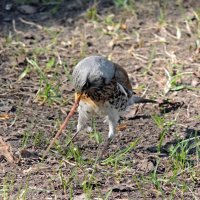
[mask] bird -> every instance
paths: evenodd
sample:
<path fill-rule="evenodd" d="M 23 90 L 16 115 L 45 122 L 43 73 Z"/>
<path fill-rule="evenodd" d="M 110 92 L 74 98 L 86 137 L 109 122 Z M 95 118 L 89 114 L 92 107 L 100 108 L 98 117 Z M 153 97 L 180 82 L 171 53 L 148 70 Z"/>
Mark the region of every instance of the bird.
<path fill-rule="evenodd" d="M 87 128 L 87 123 L 91 118 L 92 116 L 97 115 L 105 119 L 108 124 L 109 129 L 106 144 L 106 148 L 115 135 L 117 131 L 116 129 L 120 118 L 124 113 L 128 107 L 136 103 L 158 103 L 153 100 L 140 97 L 136 95 L 132 88 L 131 82 L 127 73 L 125 69 L 119 65 L 113 62 L 102 56 L 94 55 L 85 58 L 78 63 L 75 67 L 72 74 L 73 83 L 75 90 L 75 100 L 81 96 L 78 108 L 78 117 L 77 132 L 79 132 L 86 128 Z"/>

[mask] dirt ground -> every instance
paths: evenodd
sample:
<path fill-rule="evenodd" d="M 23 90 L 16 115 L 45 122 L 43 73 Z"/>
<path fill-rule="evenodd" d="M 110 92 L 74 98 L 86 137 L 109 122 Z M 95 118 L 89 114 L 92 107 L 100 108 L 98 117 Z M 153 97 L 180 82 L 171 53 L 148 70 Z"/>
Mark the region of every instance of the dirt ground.
<path fill-rule="evenodd" d="M 0 136 L 11 146 L 17 163 L 10 163 L 1 155 L 0 160 L 0 199 L 74 199 L 78 200 L 87 199 L 200 199 L 200 88 L 200 1 L 193 0 L 161 1 L 130 1 L 126 5 L 119 3 L 127 1 L 66 1 L 41 1 L 37 0 L 27 1 L 2 0 L 0 11 Z M 128 73 L 136 93 L 152 99 L 168 99 L 173 102 L 185 103 L 175 109 L 165 108 L 149 104 L 139 108 L 139 113 L 135 117 L 134 112 L 137 106 L 133 106 L 121 120 L 121 125 L 106 154 L 106 159 L 97 164 L 96 160 L 99 144 L 100 148 L 107 135 L 108 128 L 99 117 L 92 119 L 93 133 L 80 133 L 70 147 L 65 148 L 67 142 L 76 130 L 77 113 L 73 118 L 67 128 L 43 161 L 41 157 L 69 111 L 74 100 L 74 92 L 71 80 L 71 75 L 73 68 L 80 60 L 89 55 L 102 55 L 123 66 Z"/>

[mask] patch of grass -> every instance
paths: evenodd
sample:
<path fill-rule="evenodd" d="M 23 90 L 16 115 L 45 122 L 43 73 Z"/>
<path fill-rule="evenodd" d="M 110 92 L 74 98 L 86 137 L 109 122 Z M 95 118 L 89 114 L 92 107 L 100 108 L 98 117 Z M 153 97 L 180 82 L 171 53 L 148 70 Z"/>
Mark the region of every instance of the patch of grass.
<path fill-rule="evenodd" d="M 105 200 L 109 200 L 110 197 L 112 193 L 112 190 L 109 190 L 106 195 L 105 198 Z"/>
<path fill-rule="evenodd" d="M 58 173 L 62 188 L 62 189 L 64 193 L 65 195 L 66 193 L 68 185 L 68 182 L 65 178 L 63 174 L 62 168 L 60 165 Z M 69 178 L 70 180 L 70 177 Z"/>
<path fill-rule="evenodd" d="M 32 146 L 38 147 L 39 146 L 46 145 L 48 143 L 48 139 L 46 138 L 42 132 L 38 132 L 36 133 L 32 136 L 33 140 L 32 138 L 33 142 L 31 143 L 34 145 Z"/>
<path fill-rule="evenodd" d="M 30 145 L 35 147 L 36 148 L 40 147 L 44 145 L 47 145 L 49 141 L 48 138 L 46 138 L 44 134 L 42 133 L 44 132 L 38 132 L 34 133 L 30 130 L 32 130 L 32 127 L 27 128 L 23 133 L 23 134 L 21 142 L 21 147 L 24 148 L 28 147 Z"/>
<path fill-rule="evenodd" d="M 82 183 L 81 185 L 84 193 L 86 194 L 87 199 L 91 199 L 92 197 L 92 193 L 93 189 L 94 185 L 93 187 L 93 181 L 91 180 L 95 178 L 91 175 L 87 174 L 86 176 L 85 174 L 85 179 Z"/>
<path fill-rule="evenodd" d="M 91 138 L 93 139 L 94 138 L 97 144 L 101 144 L 103 141 L 102 134 L 101 133 L 97 131 L 96 126 L 96 121 L 94 117 L 92 120 L 92 131 L 90 135 Z"/>
<path fill-rule="evenodd" d="M 187 139 L 185 139 L 181 141 L 177 144 L 175 145 L 171 145 L 170 150 L 170 157 L 172 160 L 174 167 L 175 168 L 180 169 L 184 169 L 189 167 L 192 166 L 193 161 L 194 163 L 194 156 L 192 157 L 190 156 L 191 152 L 193 152 L 195 151 L 196 158 L 195 159 L 198 163 L 200 155 L 200 137 L 196 135 L 197 136 Z"/>
<path fill-rule="evenodd" d="M 158 3 L 160 4 L 159 7 L 160 7 L 159 10 L 159 14 L 158 18 L 159 24 L 161 27 L 165 27 L 167 25 L 166 21 L 167 21 L 166 17 L 167 15 L 168 5 L 169 5 L 168 1 L 163 1 Z"/>
<path fill-rule="evenodd" d="M 159 161 L 158 159 L 155 167 L 150 177 L 152 179 L 150 179 L 153 184 L 158 191 L 159 191 L 158 195 L 163 197 L 164 193 L 164 192 L 161 185 L 161 181 L 158 176 L 157 172 L 158 164 L 159 166 Z"/>
<path fill-rule="evenodd" d="M 68 159 L 74 159 L 75 161 L 78 165 L 82 165 L 84 162 L 83 157 L 82 159 L 82 154 L 78 147 L 77 147 L 73 145 L 75 144 L 71 143 L 66 156 Z"/>
<path fill-rule="evenodd" d="M 26 66 L 21 74 L 19 75 L 18 80 L 19 81 L 21 81 L 23 79 L 31 72 L 31 68 L 28 66 Z"/>
<path fill-rule="evenodd" d="M 46 102 L 49 104 L 51 104 L 55 102 L 57 103 L 61 103 L 62 101 L 61 95 L 59 89 L 59 84 L 54 82 L 54 81 L 51 82 L 46 75 L 39 66 L 37 62 L 37 61 L 30 59 L 27 58 L 27 61 L 30 65 L 30 67 L 34 67 L 33 68 L 38 74 L 40 78 L 39 82 L 40 86 L 39 90 L 37 92 L 36 96 L 36 100 L 41 102 L 41 104 L 45 103 Z M 54 60 L 47 63 L 47 68 L 51 68 L 54 63 Z"/>
<path fill-rule="evenodd" d="M 154 189 L 153 190 L 158 199 L 158 197 L 160 197 L 169 199 L 184 198 L 184 194 L 187 192 L 191 192 L 193 187 L 191 183 L 191 185 L 188 185 L 188 180 L 192 178 L 190 178 L 188 177 L 187 180 L 183 180 L 185 179 L 183 178 L 188 176 L 185 174 L 185 169 L 178 172 L 177 171 L 176 169 L 167 173 L 160 173 L 158 168 L 160 168 L 158 166 L 161 161 L 160 158 L 158 161 L 157 159 L 157 164 L 152 173 L 148 176 L 144 176 L 143 175 L 144 179 L 141 184 L 141 188 L 145 188 L 145 184 L 152 185 L 151 187 L 152 187 L 156 188 Z M 165 190 L 166 187 L 170 187 L 170 196 L 167 197 Z M 191 171 L 194 170 L 193 166 L 192 168 L 191 166 Z M 170 177 L 169 175 L 170 173 Z"/>
<path fill-rule="evenodd" d="M 195 9 L 197 10 L 193 11 L 195 17 L 197 21 L 196 31 L 198 39 L 200 38 L 200 9 Z"/>
<path fill-rule="evenodd" d="M 29 143 L 31 139 L 31 135 L 29 131 L 25 131 L 23 135 L 23 136 L 22 140 L 21 145 L 23 148 L 28 146 Z"/>
<path fill-rule="evenodd" d="M 163 144 L 164 139 L 166 135 L 172 126 L 176 124 L 176 121 L 175 120 L 171 121 L 167 121 L 162 117 L 158 115 L 154 115 L 156 116 L 152 116 L 153 119 L 156 124 L 161 131 L 159 137 L 159 141 L 158 145 L 157 150 L 160 154 L 161 150 L 161 148 Z"/>
<path fill-rule="evenodd" d="M 126 31 L 127 27 L 125 23 L 123 22 L 126 20 L 122 19 L 120 20 L 116 18 L 117 17 L 113 14 L 109 14 L 107 15 L 103 18 L 102 23 L 104 25 L 102 29 L 102 31 L 105 35 L 109 35 L 115 37 L 113 38 L 114 42 L 116 39 L 116 41 L 118 40 L 122 41 L 126 39 L 127 37 L 127 36 L 124 32 Z M 110 42 L 110 43 L 111 44 L 113 41 Z"/>
<path fill-rule="evenodd" d="M 168 80 L 166 86 L 164 90 L 165 95 L 166 94 L 171 91 L 171 92 L 178 91 L 185 89 L 191 90 L 195 90 L 195 88 L 191 86 L 187 85 L 181 82 L 185 76 L 190 76 L 193 74 L 190 72 L 184 72 L 180 69 L 183 67 L 177 64 L 173 64 L 170 69 L 172 70 L 168 71 L 165 67 L 164 69 L 166 74 L 168 78 Z M 197 90 L 199 89 L 197 88 L 196 88 Z"/>
<path fill-rule="evenodd" d="M 29 176 L 26 180 L 25 186 L 24 187 L 21 183 L 20 189 L 18 193 L 18 195 L 17 199 L 24 200 L 25 200 L 27 199 L 27 195 L 29 191 Z"/>
<path fill-rule="evenodd" d="M 12 175 L 9 175 L 5 176 L 1 184 L 0 185 L 0 198 L 1 196 L 3 200 L 8 200 L 14 189 L 14 179 L 15 181 L 14 177 L 10 176 Z"/>
<path fill-rule="evenodd" d="M 18 191 L 16 195 L 13 194 L 14 190 L 16 190 L 15 182 L 17 178 L 18 177 L 12 177 L 11 174 L 6 176 L 5 176 L 2 183 L 0 185 L 0 197 L 2 200 L 15 199 L 25 200 L 27 199 L 27 195 L 29 190 L 28 186 L 29 184 L 29 176 L 26 180 L 25 185 L 21 182 L 18 186 L 17 191 Z"/>
<path fill-rule="evenodd" d="M 124 9 L 127 11 L 130 11 L 135 12 L 135 0 L 114 0 L 114 3 L 116 7 Z"/>
<path fill-rule="evenodd" d="M 125 148 L 116 152 L 108 157 L 108 158 L 102 161 L 102 164 L 105 165 L 111 165 L 115 167 L 115 168 L 119 165 L 121 165 L 121 162 L 129 162 L 129 161 L 125 159 L 128 157 L 126 157 L 128 153 L 134 149 L 137 145 L 139 141 L 139 139 L 136 139 L 138 140 L 132 142 Z"/>
<path fill-rule="evenodd" d="M 198 135 L 184 140 L 177 139 L 177 143 L 171 144 L 171 147 L 169 149 L 169 159 L 167 159 L 167 163 L 161 163 L 164 161 L 161 157 L 156 159 L 156 165 L 152 173 L 147 176 L 145 174 L 143 182 L 141 180 L 139 187 L 141 188 L 145 188 L 145 185 L 151 183 L 156 189 L 155 194 L 163 198 L 167 198 L 165 191 L 165 187 L 170 187 L 171 193 L 169 199 L 184 198 L 184 193 L 191 193 L 194 199 L 198 199 L 197 194 L 192 192 L 195 185 L 197 177 L 199 176 L 197 168 L 199 167 L 199 161 L 200 151 L 199 149 L 200 139 Z M 160 167 L 164 165 L 166 170 L 160 172 Z M 157 120 L 159 125 L 163 124 L 163 120 Z M 193 153 L 192 152 L 196 152 L 197 154 Z"/>
<path fill-rule="evenodd" d="M 151 71 L 151 69 L 153 65 L 153 61 L 155 57 L 156 53 L 156 49 L 154 48 L 152 48 L 150 54 L 149 58 L 148 59 L 147 66 L 144 72 L 144 76 L 145 75 L 150 71 Z"/>
<path fill-rule="evenodd" d="M 145 192 L 143 188 L 144 185 L 142 185 L 147 183 L 144 183 L 144 179 L 143 176 L 139 175 L 135 175 L 134 174 L 133 179 L 136 184 L 136 186 L 143 198 L 144 199 L 146 199 Z"/>
<path fill-rule="evenodd" d="M 93 21 L 97 21 L 98 19 L 97 8 L 95 5 L 91 7 L 86 11 L 86 18 Z"/>
<path fill-rule="evenodd" d="M 159 13 L 158 20 L 160 27 L 166 27 L 167 26 L 166 17 L 166 13 L 164 12 L 166 12 L 164 8 L 160 8 Z"/>

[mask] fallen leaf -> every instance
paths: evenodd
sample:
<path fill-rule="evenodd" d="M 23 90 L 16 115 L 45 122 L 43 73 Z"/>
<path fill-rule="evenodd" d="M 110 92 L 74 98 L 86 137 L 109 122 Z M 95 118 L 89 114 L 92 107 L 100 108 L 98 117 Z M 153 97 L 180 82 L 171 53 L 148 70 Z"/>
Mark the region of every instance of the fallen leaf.
<path fill-rule="evenodd" d="M 127 125 L 125 124 L 119 124 L 116 129 L 118 130 L 116 131 L 122 131 L 126 129 L 127 127 Z"/>
<path fill-rule="evenodd" d="M 139 164 L 137 165 L 138 169 L 141 169 L 139 170 L 143 171 L 147 173 L 150 172 L 154 169 L 154 165 L 153 164 L 150 160 L 146 159 L 142 159 L 144 160 L 140 160 Z"/>
<path fill-rule="evenodd" d="M 23 55 L 19 55 L 17 58 L 16 56 L 16 60 L 17 64 L 21 64 L 25 62 L 26 60 L 26 56 L 22 54 Z"/>
<path fill-rule="evenodd" d="M 0 135 L 0 155 L 4 156 L 8 162 L 13 163 L 14 163 L 14 159 L 11 148 L 10 144 L 6 143 L 2 138 Z"/>
<path fill-rule="evenodd" d="M 113 48 L 117 43 L 118 42 L 116 38 L 114 38 L 108 43 L 108 47 L 109 47 Z"/>
<path fill-rule="evenodd" d="M 195 79 L 196 78 L 192 79 L 191 85 L 194 87 L 198 86 L 200 83 L 200 82 L 197 78 Z"/>
<path fill-rule="evenodd" d="M 169 171 L 167 174 L 167 177 L 171 177 L 174 176 L 174 172 L 173 171 Z"/>
<path fill-rule="evenodd" d="M 122 30 L 127 30 L 127 25 L 125 24 L 121 24 L 120 27 Z"/>
<path fill-rule="evenodd" d="M 129 120 L 130 119 L 132 119 L 136 117 L 139 111 L 140 112 L 142 110 L 145 105 L 145 104 L 141 105 L 137 105 L 136 107 L 129 110 L 127 112 L 124 116 L 125 118 Z"/>
<path fill-rule="evenodd" d="M 14 115 L 13 114 L 3 113 L 4 114 L 0 114 L 0 120 L 6 120 L 14 117 Z"/>

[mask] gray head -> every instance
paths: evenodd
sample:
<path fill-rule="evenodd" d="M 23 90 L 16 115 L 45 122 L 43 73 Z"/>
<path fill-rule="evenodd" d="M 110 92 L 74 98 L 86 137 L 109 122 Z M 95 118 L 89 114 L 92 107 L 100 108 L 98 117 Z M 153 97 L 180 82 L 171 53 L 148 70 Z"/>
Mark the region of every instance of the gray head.
<path fill-rule="evenodd" d="M 101 56 L 89 56 L 79 62 L 76 66 L 74 70 L 72 75 L 73 77 L 73 83 L 76 91 L 80 92 L 92 88 L 99 88 L 106 84 L 110 83 L 113 77 L 115 72 L 115 68 L 113 63 L 105 58 Z"/>

